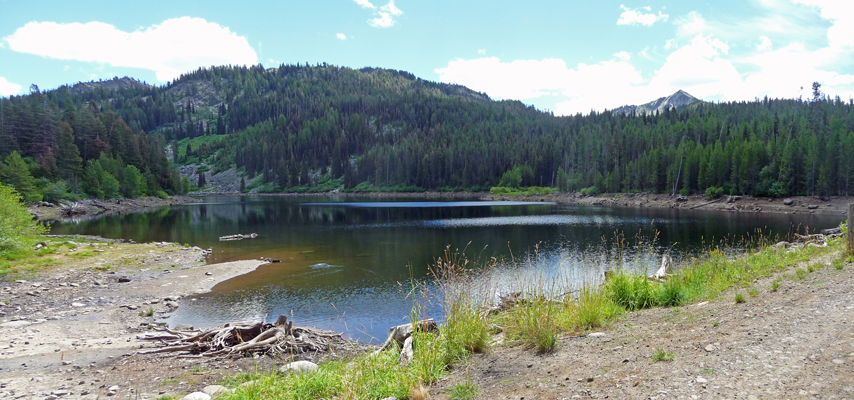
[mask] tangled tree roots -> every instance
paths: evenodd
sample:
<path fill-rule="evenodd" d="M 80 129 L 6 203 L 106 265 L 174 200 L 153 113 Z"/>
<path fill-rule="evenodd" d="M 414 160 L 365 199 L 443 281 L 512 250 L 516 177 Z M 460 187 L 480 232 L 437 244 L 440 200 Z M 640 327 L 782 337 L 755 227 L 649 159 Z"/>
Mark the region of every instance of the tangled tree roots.
<path fill-rule="evenodd" d="M 136 336 L 138 340 L 159 341 L 160 348 L 151 350 L 139 351 L 138 354 L 149 354 L 169 352 L 185 352 L 200 357 L 233 356 L 243 356 L 247 354 L 291 355 L 309 353 L 329 353 L 336 347 L 343 347 L 348 343 L 340 333 L 313 328 L 295 327 L 288 321 L 286 316 L 280 315 L 275 323 L 251 322 L 230 323 L 191 335 L 164 328 L 154 332 Z"/>

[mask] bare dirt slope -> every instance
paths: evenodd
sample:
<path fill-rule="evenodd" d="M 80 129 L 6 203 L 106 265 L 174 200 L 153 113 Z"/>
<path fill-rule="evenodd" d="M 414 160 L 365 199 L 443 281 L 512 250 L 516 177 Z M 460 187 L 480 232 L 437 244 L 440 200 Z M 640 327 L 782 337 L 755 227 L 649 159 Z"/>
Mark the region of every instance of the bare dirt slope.
<path fill-rule="evenodd" d="M 854 264 L 848 263 L 842 271 L 829 266 L 834 254 L 790 269 L 776 292 L 771 290 L 773 277 L 754 281 L 755 296 L 748 295 L 748 288 L 732 289 L 716 301 L 675 308 L 652 309 L 630 314 L 598 333 L 562 338 L 555 353 L 539 355 L 532 350 L 518 347 L 496 347 L 488 354 L 475 357 L 430 390 L 436 399 L 448 398 L 448 388 L 459 383 L 473 382 L 481 388 L 478 399 L 568 399 L 577 398 L 644 399 L 797 399 L 805 398 L 854 399 Z M 802 279 L 795 277 L 794 270 L 808 265 L 823 266 Z M 652 361 L 657 349 L 673 355 L 672 361 Z M 746 303 L 736 304 L 733 300 L 736 292 L 744 292 Z"/>

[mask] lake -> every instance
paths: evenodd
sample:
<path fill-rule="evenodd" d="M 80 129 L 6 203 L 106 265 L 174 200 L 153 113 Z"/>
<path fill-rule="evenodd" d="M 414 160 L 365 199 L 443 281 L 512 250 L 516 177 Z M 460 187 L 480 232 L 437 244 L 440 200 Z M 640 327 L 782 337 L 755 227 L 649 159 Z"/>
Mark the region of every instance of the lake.
<path fill-rule="evenodd" d="M 533 285 L 561 294 L 601 281 L 604 270 L 620 267 L 637 270 L 656 269 L 663 253 L 670 253 L 677 262 L 725 242 L 737 248 L 741 239 L 760 230 L 762 235 L 782 237 L 794 230 L 815 230 L 839 225 L 843 216 L 791 215 L 670 209 L 614 208 L 564 204 L 498 201 L 386 199 L 380 201 L 342 196 L 223 196 L 203 198 L 204 202 L 52 224 L 53 234 L 88 234 L 139 241 L 170 241 L 213 249 L 209 263 L 264 257 L 283 261 L 268 264 L 251 273 L 220 283 L 209 293 L 182 300 L 179 309 L 166 320 L 169 324 L 186 323 L 203 328 L 233 321 L 265 318 L 273 321 L 280 313 L 292 317 L 296 324 L 342 331 L 349 337 L 367 341 L 384 341 L 388 327 L 408 322 L 415 301 L 425 316 L 441 319 L 443 312 L 432 294 L 439 292 L 429 275 L 430 266 L 448 250 L 492 266 L 475 281 L 482 297 L 491 297 Z M 258 233 L 258 238 L 220 243 L 219 236 Z"/>

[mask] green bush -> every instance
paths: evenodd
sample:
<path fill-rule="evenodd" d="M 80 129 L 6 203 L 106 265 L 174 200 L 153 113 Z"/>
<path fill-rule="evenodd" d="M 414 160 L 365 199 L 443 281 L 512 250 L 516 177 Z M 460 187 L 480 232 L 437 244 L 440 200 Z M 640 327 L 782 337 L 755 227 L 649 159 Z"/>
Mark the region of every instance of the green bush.
<path fill-rule="evenodd" d="M 0 185 L 0 252 L 20 248 L 25 244 L 24 239 L 28 236 L 43 234 L 46 228 L 33 220 L 26 207 L 21 201 L 20 195 L 11 187 L 4 185 Z"/>
<path fill-rule="evenodd" d="M 713 186 L 706 189 L 705 193 L 708 198 L 717 198 L 723 195 L 724 191 L 725 190 L 721 187 L 715 187 Z"/>
<path fill-rule="evenodd" d="M 155 196 L 161 199 L 165 200 L 169 198 L 168 194 L 164 191 L 163 190 L 159 190 L 155 192 Z"/>

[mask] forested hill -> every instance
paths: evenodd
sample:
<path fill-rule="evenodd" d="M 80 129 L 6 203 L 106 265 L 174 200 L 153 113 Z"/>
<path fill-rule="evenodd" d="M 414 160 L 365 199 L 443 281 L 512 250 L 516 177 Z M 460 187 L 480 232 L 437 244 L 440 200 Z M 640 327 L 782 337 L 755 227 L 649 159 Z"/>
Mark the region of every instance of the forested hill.
<path fill-rule="evenodd" d="M 819 96 L 809 101 L 768 99 L 745 103 L 697 103 L 685 108 L 642 115 L 606 112 L 557 118 L 516 101 L 496 101 L 463 87 L 424 81 L 406 72 L 368 68 L 360 70 L 330 66 L 284 65 L 278 68 L 248 67 L 215 67 L 188 73 L 160 88 L 125 79 L 69 87 L 0 101 L 0 157 L 15 151 L 31 159 L 30 171 L 44 182 L 64 181 L 72 191 L 98 196 L 92 177 L 99 166 L 120 183 L 118 194 L 126 194 L 125 172 L 133 166 L 144 178 L 139 190 L 185 191 L 173 166 L 190 163 L 203 173 L 191 183 L 205 185 L 204 178 L 226 170 L 242 175 L 249 189 L 262 191 L 484 189 L 494 186 L 555 186 L 564 191 L 609 192 L 645 191 L 694 193 L 706 191 L 775 196 L 802 194 L 850 194 L 854 189 L 854 123 L 853 103 Z M 7 180 L 11 166 L 0 170 L 0 179 Z"/>

